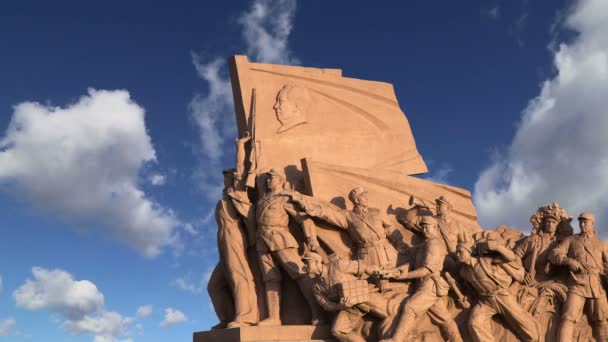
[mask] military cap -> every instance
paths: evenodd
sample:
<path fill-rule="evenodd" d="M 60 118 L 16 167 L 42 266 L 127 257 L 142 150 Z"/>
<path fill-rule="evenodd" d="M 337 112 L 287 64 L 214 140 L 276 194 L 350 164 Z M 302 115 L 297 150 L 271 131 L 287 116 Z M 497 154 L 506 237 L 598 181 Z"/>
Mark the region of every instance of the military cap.
<path fill-rule="evenodd" d="M 447 204 L 450 209 L 453 208 L 453 205 L 448 201 L 446 197 L 442 195 L 443 196 L 441 196 L 435 200 L 436 204 L 439 205 L 441 203 Z"/>
<path fill-rule="evenodd" d="M 421 225 L 426 224 L 431 225 L 436 225 L 437 223 L 437 221 L 430 215 L 425 215 L 421 217 L 419 224 Z"/>
<path fill-rule="evenodd" d="M 277 176 L 283 180 L 284 181 L 286 181 L 286 177 L 285 173 L 282 169 L 272 168 L 267 172 L 268 175 L 272 175 L 270 174 Z"/>
<path fill-rule="evenodd" d="M 581 220 L 589 220 L 593 222 L 595 222 L 595 218 L 593 214 L 589 212 L 582 212 L 579 216 L 578 218 L 579 222 Z"/>
<path fill-rule="evenodd" d="M 322 258 L 319 254 L 312 252 L 307 252 L 302 258 L 302 260 L 314 260 L 320 262 L 322 262 Z"/>
<path fill-rule="evenodd" d="M 367 189 L 366 189 L 362 187 L 355 187 L 355 188 L 351 190 L 348 197 L 351 202 L 355 202 L 355 199 L 359 197 L 362 194 L 367 193 Z"/>

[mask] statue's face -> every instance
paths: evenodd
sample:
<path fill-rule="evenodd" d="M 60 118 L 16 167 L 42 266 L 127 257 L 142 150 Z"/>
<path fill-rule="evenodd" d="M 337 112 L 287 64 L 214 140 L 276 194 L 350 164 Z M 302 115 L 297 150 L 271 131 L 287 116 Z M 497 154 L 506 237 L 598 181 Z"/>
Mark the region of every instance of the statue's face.
<path fill-rule="evenodd" d="M 367 193 L 363 193 L 358 196 L 357 199 L 356 203 L 361 207 L 367 207 L 368 203 L 368 200 Z"/>
<path fill-rule="evenodd" d="M 283 180 L 281 178 L 274 174 L 268 174 L 268 176 L 266 180 L 267 184 L 267 187 L 270 192 L 273 192 L 281 188 L 283 184 Z"/>
<path fill-rule="evenodd" d="M 558 221 L 553 218 L 549 217 L 545 219 L 544 224 L 544 231 L 548 233 L 555 233 L 555 232 L 557 228 Z"/>
<path fill-rule="evenodd" d="M 308 273 L 310 277 L 314 277 L 319 276 L 322 272 L 321 268 L 321 264 L 318 261 L 314 260 L 307 260 L 305 266 L 305 271 Z"/>
<path fill-rule="evenodd" d="M 436 233 L 436 225 L 434 224 L 423 223 L 422 226 L 423 233 L 427 239 L 429 239 L 435 237 Z"/>
<path fill-rule="evenodd" d="M 282 89 L 277 96 L 276 102 L 273 108 L 276 112 L 277 118 L 281 123 L 285 123 L 289 121 L 293 117 L 297 115 L 298 110 L 294 103 L 290 101 L 287 97 L 287 91 Z"/>
<path fill-rule="evenodd" d="M 593 221 L 585 219 L 579 219 L 579 227 L 581 232 L 587 234 L 588 234 L 594 231 L 593 230 L 594 225 Z"/>
<path fill-rule="evenodd" d="M 458 248 L 456 252 L 456 255 L 458 259 L 458 261 L 465 263 L 469 262 L 470 258 L 471 258 L 471 254 L 467 249 L 463 248 Z"/>
<path fill-rule="evenodd" d="M 440 202 L 439 202 L 436 207 L 438 216 L 439 215 L 444 215 L 445 217 L 449 211 L 449 207 L 446 203 Z"/>

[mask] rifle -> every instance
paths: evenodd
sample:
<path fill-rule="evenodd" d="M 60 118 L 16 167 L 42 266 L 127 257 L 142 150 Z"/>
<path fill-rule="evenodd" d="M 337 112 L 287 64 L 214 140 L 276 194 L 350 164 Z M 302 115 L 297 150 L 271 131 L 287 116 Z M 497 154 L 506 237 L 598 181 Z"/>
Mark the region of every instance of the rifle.
<path fill-rule="evenodd" d="M 255 188 L 257 172 L 257 147 L 255 127 L 256 119 L 256 90 L 254 87 L 252 90 L 252 95 L 250 113 L 249 117 L 251 122 L 250 125 L 251 138 L 250 143 L 249 167 L 248 174 L 246 180 L 246 186 L 251 188 Z"/>

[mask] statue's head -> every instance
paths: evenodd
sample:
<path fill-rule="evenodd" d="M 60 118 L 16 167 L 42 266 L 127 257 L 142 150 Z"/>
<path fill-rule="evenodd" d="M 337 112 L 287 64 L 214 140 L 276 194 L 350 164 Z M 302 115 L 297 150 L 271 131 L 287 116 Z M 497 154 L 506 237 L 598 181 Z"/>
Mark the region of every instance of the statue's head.
<path fill-rule="evenodd" d="M 441 196 L 435 200 L 436 204 L 436 210 L 438 215 L 441 216 L 447 216 L 452 209 L 452 205 L 447 199 L 445 196 Z"/>
<path fill-rule="evenodd" d="M 355 206 L 366 208 L 368 204 L 367 189 L 366 189 L 362 187 L 354 187 L 349 194 L 349 199 L 353 204 Z"/>
<path fill-rule="evenodd" d="M 305 106 L 307 105 L 309 96 L 307 91 L 303 88 L 289 84 L 285 84 L 279 91 L 277 95 L 275 105 L 273 106 L 278 120 L 282 126 L 279 128 L 278 133 L 285 131 L 295 126 L 306 122 Z"/>
<path fill-rule="evenodd" d="M 594 228 L 595 218 L 593 214 L 589 212 L 584 212 L 580 214 L 578 218 L 579 222 L 579 226 L 581 233 L 588 234 L 592 233 L 594 232 Z"/>
<path fill-rule="evenodd" d="M 437 221 L 430 215 L 425 215 L 421 217 L 419 224 L 425 237 L 429 239 L 436 237 L 438 232 L 437 227 Z"/>
<path fill-rule="evenodd" d="M 235 174 L 236 170 L 233 168 L 223 169 L 223 175 L 225 189 L 226 188 L 233 186 L 235 181 Z"/>
<path fill-rule="evenodd" d="M 559 217 L 556 215 L 552 213 L 546 213 L 543 219 L 543 231 L 550 234 L 554 234 L 556 232 L 559 221 Z"/>
<path fill-rule="evenodd" d="M 267 190 L 270 192 L 274 192 L 278 190 L 283 189 L 286 181 L 286 177 L 284 171 L 279 168 L 271 168 L 266 174 L 267 178 L 266 179 Z"/>
<path fill-rule="evenodd" d="M 318 254 L 313 252 L 309 252 L 304 255 L 303 260 L 305 264 L 305 270 L 311 277 L 315 277 L 322 274 L 322 265 L 323 261 L 321 256 Z"/>

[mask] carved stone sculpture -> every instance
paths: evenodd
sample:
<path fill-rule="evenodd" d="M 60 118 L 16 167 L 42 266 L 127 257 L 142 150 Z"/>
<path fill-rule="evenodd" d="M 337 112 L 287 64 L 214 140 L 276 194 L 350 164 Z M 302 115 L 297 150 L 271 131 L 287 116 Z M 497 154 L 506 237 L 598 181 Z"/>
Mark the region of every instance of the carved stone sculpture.
<path fill-rule="evenodd" d="M 312 313 L 312 324 L 316 325 L 322 322 L 324 316 L 312 294 L 312 282 L 303 269 L 303 263 L 298 252 L 298 243 L 290 232 L 288 227 L 290 218 L 296 221 L 301 227 L 310 250 L 317 250 L 318 246 L 314 225 L 311 219 L 303 212 L 297 209 L 287 196 L 282 194 L 286 180 L 285 174 L 279 169 L 271 169 L 267 174 L 267 193 L 258 201 L 256 213 L 258 228 L 258 239 L 256 247 L 258 252 L 264 282 L 268 313 L 268 317 L 257 324 L 262 325 L 281 325 L 280 314 L 281 284 L 281 270 L 285 271 L 290 278 L 294 279 L 309 305 Z"/>
<path fill-rule="evenodd" d="M 491 321 L 495 315 L 500 315 L 508 326 L 514 330 L 522 341 L 537 341 L 539 337 L 537 324 L 531 314 L 524 309 L 517 301 L 516 296 L 509 290 L 514 281 L 522 282 L 524 278 L 524 270 L 518 257 L 510 250 L 506 246 L 497 233 L 486 235 L 485 239 L 474 245 L 462 241 L 457 248 L 457 257 L 461 265 L 461 276 L 473 289 L 479 297 L 477 304 L 472 307 L 468 320 L 468 326 L 473 340 L 478 342 L 495 341 Z M 485 247 L 480 249 L 481 243 Z"/>
<path fill-rule="evenodd" d="M 405 302 L 394 332 L 390 338 L 383 340 L 385 342 L 391 342 L 404 341 L 415 324 L 418 317 L 428 312 L 432 321 L 440 327 L 442 334 L 447 341 L 462 341 L 457 325 L 447 308 L 445 300 L 449 289 L 449 285 L 441 274 L 447 251 L 444 243 L 441 239 L 436 220 L 430 216 L 424 216 L 421 221 L 423 232 L 427 240 L 419 250 L 414 269 L 410 271 L 405 267 L 399 267 L 399 273 L 394 278 L 401 280 L 416 280 L 420 281 L 415 293 Z"/>
<path fill-rule="evenodd" d="M 209 281 L 209 293 L 220 322 L 213 331 L 194 333 L 194 342 L 343 340 L 347 341 L 501 341 L 608 341 L 608 306 L 604 281 L 608 270 L 608 245 L 595 234 L 593 214 L 585 212 L 579 216 L 580 233 L 573 236 L 572 217 L 555 202 L 540 207 L 530 218 L 529 236 L 515 227 L 480 228 L 469 191 L 415 177 L 427 171 L 426 163 L 418 152 L 412 131 L 390 84 L 347 78 L 337 69 L 320 69 L 249 62 L 243 55 L 229 59 L 238 133 L 235 167 L 225 171 L 225 190 L 216 208 L 220 262 Z"/>
<path fill-rule="evenodd" d="M 608 341 L 608 304 L 606 298 L 606 292 L 604 288 L 603 279 L 606 275 L 608 263 L 608 245 L 602 240 L 597 237 L 594 228 L 595 218 L 593 214 L 584 211 L 578 218 L 581 232 L 565 239 L 553 250 L 549 257 L 553 264 L 567 266 L 570 272 L 567 283 L 568 287 L 567 298 L 564 305 L 558 340 L 562 342 L 572 340 L 574 336 L 574 325 L 580 319 L 584 309 L 588 319 L 592 326 L 596 340 L 601 341 Z"/>

